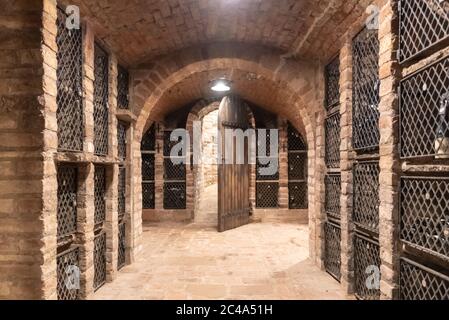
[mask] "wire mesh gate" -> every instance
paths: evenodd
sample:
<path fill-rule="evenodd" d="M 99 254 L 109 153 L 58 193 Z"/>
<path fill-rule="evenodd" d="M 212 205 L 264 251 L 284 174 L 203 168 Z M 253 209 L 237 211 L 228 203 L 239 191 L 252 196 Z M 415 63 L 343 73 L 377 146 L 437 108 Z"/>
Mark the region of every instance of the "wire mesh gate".
<path fill-rule="evenodd" d="M 307 146 L 301 134 L 289 123 L 288 128 L 288 177 L 289 181 L 288 185 L 289 191 L 289 209 L 308 209 L 308 197 L 307 174 L 307 165 L 308 161 L 307 154 Z"/>
<path fill-rule="evenodd" d="M 172 131 L 166 131 L 164 134 L 164 195 L 163 199 L 164 205 L 164 209 L 173 209 L 175 210 L 186 209 L 186 170 L 185 159 L 179 156 L 173 157 L 171 153 L 173 147 L 178 144 L 181 140 L 175 141 L 171 140 Z M 183 161 L 180 165 L 176 162 Z"/>
<path fill-rule="evenodd" d="M 154 124 L 144 135 L 142 139 L 141 146 L 142 168 L 142 209 L 155 209 L 155 160 L 156 138 L 156 130 Z"/>
<path fill-rule="evenodd" d="M 79 248 L 75 247 L 62 252 L 57 255 L 57 300 L 79 300 Z"/>
<path fill-rule="evenodd" d="M 126 161 L 127 153 L 127 133 L 128 125 L 126 122 L 122 121 L 118 121 L 117 128 L 117 141 L 118 155 L 119 158 L 122 163 L 125 159 Z"/>
<path fill-rule="evenodd" d="M 338 56 L 332 60 L 325 68 L 325 105 L 327 110 L 330 111 L 334 107 L 340 103 L 340 57 Z"/>
<path fill-rule="evenodd" d="M 341 230 L 339 225 L 330 222 L 326 222 L 324 226 L 325 247 L 324 254 L 324 263 L 326 271 L 339 281 L 340 281 L 341 277 Z"/>
<path fill-rule="evenodd" d="M 126 226 L 125 222 L 121 221 L 123 222 L 119 222 L 118 233 L 118 257 L 117 266 L 119 270 L 125 266 L 126 262 Z"/>
<path fill-rule="evenodd" d="M 95 76 L 94 85 L 94 146 L 96 155 L 105 156 L 108 154 L 108 144 L 109 98 L 109 58 L 107 52 L 101 48 L 98 44 L 95 44 L 94 55 L 95 55 L 94 66 L 94 72 Z"/>
<path fill-rule="evenodd" d="M 327 117 L 325 124 L 325 162 L 327 167 L 329 168 L 340 169 L 340 152 L 341 138 L 340 134 L 341 128 L 340 121 L 341 119 L 340 112 L 338 111 L 333 114 Z"/>
<path fill-rule="evenodd" d="M 325 210 L 327 215 L 333 219 L 340 220 L 340 207 L 341 185 L 341 174 L 329 174 L 325 176 Z"/>
<path fill-rule="evenodd" d="M 275 173 L 268 175 L 262 174 L 264 170 L 274 163 L 278 164 L 280 159 L 271 157 L 271 133 L 269 129 L 266 129 L 265 146 L 265 154 L 263 157 L 259 157 L 259 150 L 262 144 L 257 134 L 257 144 L 256 179 L 256 208 L 277 208 L 279 205 L 279 166 Z"/>
<path fill-rule="evenodd" d="M 445 40 L 449 38 L 449 4 L 447 1 L 435 0 L 399 0 L 399 7 L 399 60 L 402 63 L 418 58 L 423 55 L 427 51 Z"/>
<path fill-rule="evenodd" d="M 58 149 L 62 151 L 83 151 L 84 132 L 83 97 L 83 81 L 82 36 L 82 29 L 77 29 L 69 30 L 66 26 L 67 15 L 58 7 L 57 14 L 57 59 L 58 63 L 57 70 L 57 112 L 58 134 Z"/>
<path fill-rule="evenodd" d="M 378 300 L 380 297 L 380 267 L 381 263 L 380 256 L 380 247 L 376 242 L 360 234 L 356 234 L 354 244 L 354 257 L 355 279 L 355 293 L 357 298 L 365 300 Z"/>
<path fill-rule="evenodd" d="M 118 66 L 117 87 L 117 104 L 119 109 L 129 109 L 129 74 L 127 70 L 123 67 L 119 65 Z"/>
<path fill-rule="evenodd" d="M 96 165 L 94 172 L 94 203 L 95 213 L 94 217 L 95 223 L 95 228 L 97 229 L 102 227 L 104 222 L 106 218 L 106 169 L 104 166 L 100 166 Z"/>
<path fill-rule="evenodd" d="M 99 233 L 94 239 L 94 289 L 97 290 L 106 283 L 106 233 L 104 232 Z"/>

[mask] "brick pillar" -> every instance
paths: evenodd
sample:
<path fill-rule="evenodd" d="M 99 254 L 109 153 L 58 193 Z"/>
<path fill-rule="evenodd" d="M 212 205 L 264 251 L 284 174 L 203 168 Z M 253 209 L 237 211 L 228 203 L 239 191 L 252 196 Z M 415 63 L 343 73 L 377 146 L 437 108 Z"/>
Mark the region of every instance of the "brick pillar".
<path fill-rule="evenodd" d="M 341 146 L 340 150 L 341 166 L 341 257 L 341 283 L 344 289 L 348 294 L 352 294 L 354 290 L 354 272 L 353 249 L 353 239 L 354 227 L 352 223 L 352 210 L 353 192 L 352 171 L 354 155 L 351 142 L 352 132 L 352 51 L 351 40 L 349 36 L 340 52 L 340 103 L 341 125 Z"/>
<path fill-rule="evenodd" d="M 289 201 L 288 178 L 288 128 L 288 123 L 286 119 L 278 118 L 279 140 L 279 183 L 280 187 L 279 192 L 279 207 L 282 209 L 289 209 Z"/>
<path fill-rule="evenodd" d="M 326 114 L 324 110 L 316 112 L 316 152 L 314 176 L 315 190 L 315 206 L 314 210 L 315 216 L 315 233 L 316 231 L 315 244 L 316 255 L 315 260 L 317 265 L 324 271 L 324 248 L 325 244 L 324 223 L 326 220 L 326 216 L 324 208 L 325 190 L 324 183 L 324 179 L 326 171 L 326 167 L 324 159 L 325 157 L 325 122 Z"/>
<path fill-rule="evenodd" d="M 399 196 L 398 192 L 400 167 L 400 163 L 398 151 L 399 111 L 397 89 L 400 73 L 397 58 L 398 38 L 396 33 L 398 21 L 396 0 L 390 0 L 380 9 L 380 27 L 379 31 L 380 49 L 380 102 L 379 106 L 380 116 L 380 190 L 380 204 L 379 239 L 381 247 L 381 289 L 382 299 L 394 299 L 398 298 L 399 264 L 398 240 L 399 224 Z"/>

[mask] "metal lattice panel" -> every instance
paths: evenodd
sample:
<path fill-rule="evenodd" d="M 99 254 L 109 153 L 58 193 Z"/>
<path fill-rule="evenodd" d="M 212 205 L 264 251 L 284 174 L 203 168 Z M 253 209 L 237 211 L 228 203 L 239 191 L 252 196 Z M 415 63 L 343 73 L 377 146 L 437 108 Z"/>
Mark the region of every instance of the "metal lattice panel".
<path fill-rule="evenodd" d="M 340 207 L 341 185 L 341 174 L 333 174 L 331 175 L 326 175 L 325 180 L 325 208 L 327 215 L 331 217 L 336 219 L 340 219 Z"/>
<path fill-rule="evenodd" d="M 126 160 L 127 154 L 127 127 L 128 127 L 127 123 L 122 121 L 118 121 L 117 128 L 117 140 L 118 156 L 122 161 Z"/>
<path fill-rule="evenodd" d="M 326 83 L 325 96 L 325 102 L 327 110 L 330 110 L 334 106 L 338 105 L 340 101 L 340 59 L 338 55 L 331 63 L 326 66 L 325 71 L 325 79 Z"/>
<path fill-rule="evenodd" d="M 151 183 L 143 183 L 142 186 L 142 203 L 143 209 L 154 209 L 155 207 L 155 183 L 153 182 Z"/>
<path fill-rule="evenodd" d="M 401 134 L 401 154 L 402 158 L 411 158 L 435 155 L 448 158 L 449 156 L 449 76 L 447 71 L 449 68 L 449 58 L 447 57 L 414 74 L 401 81 L 400 90 L 401 95 L 400 106 Z"/>
<path fill-rule="evenodd" d="M 376 272 L 380 272 L 381 261 L 380 258 L 380 249 L 379 245 L 368 239 L 362 236 L 356 235 L 355 237 L 354 256 L 355 278 L 355 291 L 357 298 L 365 300 L 378 300 L 380 297 L 380 291 L 379 287 L 380 283 L 375 284 L 376 280 L 380 280 L 380 273 L 378 279 L 374 276 Z"/>
<path fill-rule="evenodd" d="M 326 119 L 325 124 L 325 160 L 327 168 L 340 168 L 340 147 L 341 143 L 340 128 L 340 121 L 341 117 L 339 111 Z"/>
<path fill-rule="evenodd" d="M 307 209 L 308 205 L 308 194 L 307 182 L 289 182 L 288 189 L 289 187 L 289 208 L 292 209 Z"/>
<path fill-rule="evenodd" d="M 144 135 L 141 142 L 141 151 L 155 151 L 155 147 L 156 133 L 155 125 L 152 125 L 151 127 Z"/>
<path fill-rule="evenodd" d="M 379 196 L 379 176 L 380 170 L 378 162 L 362 162 L 354 165 L 354 196 L 353 221 L 358 225 L 371 231 L 378 233 L 379 219 L 379 207 L 380 203 Z"/>
<path fill-rule="evenodd" d="M 263 159 L 263 162 L 271 161 L 269 163 L 263 164 L 261 163 L 260 158 L 257 159 L 256 168 L 256 180 L 264 181 L 275 180 L 279 180 L 279 163 L 278 159 L 275 158 L 271 159 L 267 158 Z M 277 165 L 277 169 L 275 174 L 271 175 L 267 175 L 265 174 L 265 170 L 272 167 L 274 163 L 275 164 Z"/>
<path fill-rule="evenodd" d="M 96 290 L 100 288 L 101 286 L 105 284 L 106 280 L 106 233 L 102 233 L 94 238 L 94 289 Z"/>
<path fill-rule="evenodd" d="M 435 0 L 400 0 L 399 12 L 400 20 L 399 35 L 400 33 L 400 61 L 403 62 L 420 55 L 424 51 L 444 40 L 448 38 L 449 34 L 449 4 L 447 1 Z"/>
<path fill-rule="evenodd" d="M 118 269 L 120 269 L 124 267 L 126 263 L 126 225 L 125 223 L 121 223 L 120 225 L 119 223 L 118 246 Z"/>
<path fill-rule="evenodd" d="M 289 180 L 306 180 L 307 176 L 307 164 L 308 160 L 307 157 L 307 153 L 303 152 L 298 153 L 294 152 L 295 153 L 290 152 L 288 155 L 288 176 Z"/>
<path fill-rule="evenodd" d="M 290 124 L 288 126 L 288 150 L 291 151 L 303 151 L 307 150 L 307 146 L 301 134 Z"/>
<path fill-rule="evenodd" d="M 126 168 L 124 167 L 119 167 L 118 186 L 118 209 L 119 221 L 122 220 L 126 212 Z"/>
<path fill-rule="evenodd" d="M 57 69 L 57 112 L 58 134 L 58 149 L 65 151 L 83 151 L 84 128 L 83 105 L 83 92 L 82 81 L 83 77 L 82 40 L 82 29 L 77 29 L 69 30 L 66 26 L 67 15 L 62 10 L 58 9 L 57 16 L 57 44 L 58 48 L 57 55 L 58 64 Z"/>
<path fill-rule="evenodd" d="M 278 208 L 279 183 L 267 183 L 258 182 L 256 185 L 256 208 Z"/>
<path fill-rule="evenodd" d="M 94 196 L 95 218 L 95 225 L 101 224 L 105 221 L 106 215 L 106 171 L 105 167 L 101 166 L 95 166 L 94 177 Z"/>
<path fill-rule="evenodd" d="M 153 154 L 142 154 L 142 177 L 143 181 L 153 181 L 155 177 L 155 155 Z"/>
<path fill-rule="evenodd" d="M 171 182 L 169 183 L 164 183 L 164 209 L 186 209 L 186 182 Z"/>
<path fill-rule="evenodd" d="M 164 134 L 164 156 L 166 157 L 170 157 L 171 155 L 172 148 L 177 145 L 181 142 L 181 138 L 177 138 L 179 139 L 176 141 L 171 141 L 171 136 L 172 132 L 170 131 L 165 131 Z M 174 156 L 181 156 L 181 154 L 177 154 Z"/>
<path fill-rule="evenodd" d="M 400 300 L 449 300 L 449 277 L 443 274 L 408 259 L 402 258 L 401 260 L 400 283 Z"/>
<path fill-rule="evenodd" d="M 325 239 L 325 250 L 324 263 L 326 271 L 338 280 L 340 280 L 341 276 L 341 231 L 340 227 L 334 224 L 330 223 L 325 223 L 324 227 Z"/>
<path fill-rule="evenodd" d="M 123 67 L 119 65 L 118 67 L 117 86 L 117 104 L 119 109 L 129 109 L 129 74 L 127 70 Z"/>
<path fill-rule="evenodd" d="M 79 277 L 79 249 L 75 247 L 57 255 L 57 300 L 78 300 L 79 298 L 78 275 Z"/>
<path fill-rule="evenodd" d="M 403 178 L 401 182 L 401 227 L 400 236 L 403 241 L 440 254 L 449 257 L 449 179 L 445 178 Z"/>
<path fill-rule="evenodd" d="M 77 183 L 78 185 L 77 170 L 75 167 L 64 166 L 60 166 L 57 173 L 58 189 L 58 203 L 57 224 L 58 222 L 57 231 L 58 239 L 60 239 L 73 234 L 77 231 Z"/>
<path fill-rule="evenodd" d="M 95 44 L 95 51 L 94 72 L 95 76 L 94 85 L 94 140 L 95 154 L 103 156 L 108 154 L 108 123 L 109 85 L 109 74 L 108 70 L 109 66 L 109 58 L 107 53 L 97 44 Z"/>
<path fill-rule="evenodd" d="M 378 107 L 380 99 L 379 94 L 380 81 L 379 78 L 379 43 L 377 30 L 369 30 L 366 28 L 353 39 L 353 147 L 357 150 L 361 150 L 372 149 L 378 147 L 380 138 L 379 127 L 379 111 Z"/>
<path fill-rule="evenodd" d="M 174 181 L 181 180 L 185 180 L 186 178 L 186 165 L 184 164 L 176 164 L 169 158 L 165 158 L 164 161 L 164 179 L 167 180 L 176 180 Z"/>

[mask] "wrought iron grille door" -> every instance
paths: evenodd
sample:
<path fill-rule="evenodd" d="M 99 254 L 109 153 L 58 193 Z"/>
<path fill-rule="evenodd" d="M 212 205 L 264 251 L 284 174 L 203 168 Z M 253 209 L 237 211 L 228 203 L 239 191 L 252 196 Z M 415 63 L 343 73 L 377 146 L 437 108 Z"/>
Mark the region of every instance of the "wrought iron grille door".
<path fill-rule="evenodd" d="M 308 203 L 307 184 L 303 182 L 289 182 L 288 189 L 289 187 L 289 208 L 292 209 L 307 209 L 308 207 Z"/>
<path fill-rule="evenodd" d="M 129 74 L 127 70 L 123 67 L 119 65 L 118 66 L 117 91 L 117 104 L 119 109 L 129 109 Z"/>
<path fill-rule="evenodd" d="M 128 125 L 126 122 L 122 121 L 118 121 L 117 128 L 117 140 L 118 156 L 119 158 L 122 162 L 126 160 L 127 156 L 127 131 Z"/>
<path fill-rule="evenodd" d="M 324 226 L 325 240 L 325 252 L 324 263 L 326 271 L 339 281 L 341 277 L 341 230 L 339 226 L 335 224 L 327 222 Z"/>
<path fill-rule="evenodd" d="M 288 150 L 291 151 L 302 151 L 307 150 L 307 146 L 305 141 L 301 134 L 289 123 L 288 126 Z"/>
<path fill-rule="evenodd" d="M 58 8 L 57 13 L 57 37 L 56 39 L 58 48 L 57 55 L 58 66 L 57 67 L 57 112 L 58 134 L 58 149 L 62 151 L 83 151 L 84 130 L 83 101 L 83 84 L 82 33 L 82 29 L 77 29 L 69 30 L 66 26 L 67 15 L 62 10 Z"/>
<path fill-rule="evenodd" d="M 109 105 L 109 58 L 107 52 L 102 49 L 98 44 L 95 44 L 94 56 L 95 54 L 94 69 L 95 78 L 94 83 L 94 146 L 96 155 L 105 156 L 108 154 L 108 137 Z"/>
<path fill-rule="evenodd" d="M 155 209 L 155 161 L 156 139 L 156 128 L 153 124 L 148 131 L 144 135 L 142 139 L 141 145 L 142 167 L 142 209 Z"/>
<path fill-rule="evenodd" d="M 96 290 L 105 284 L 106 280 L 106 233 L 103 232 L 95 237 L 94 242 L 94 289 Z"/>
<path fill-rule="evenodd" d="M 95 223 L 96 227 L 100 226 L 101 227 L 106 218 L 106 168 L 103 166 L 97 166 L 96 164 L 94 174 L 94 189 L 95 219 Z"/>
<path fill-rule="evenodd" d="M 421 56 L 429 49 L 447 39 L 449 35 L 449 4 L 447 1 L 435 0 L 399 0 L 399 15 L 400 19 L 399 34 L 400 43 L 399 58 L 400 62 L 405 62 Z"/>
<path fill-rule="evenodd" d="M 325 176 L 325 209 L 328 217 L 339 220 L 340 218 L 340 207 L 341 185 L 341 174 L 330 174 Z"/>
<path fill-rule="evenodd" d="M 378 107 L 380 99 L 379 94 L 380 81 L 379 78 L 379 43 L 377 30 L 370 30 L 365 28 L 354 38 L 352 47 L 353 61 L 353 146 L 355 150 L 366 150 L 378 148 L 380 138 L 379 127 L 379 112 Z"/>
<path fill-rule="evenodd" d="M 404 177 L 401 181 L 401 224 L 400 237 L 402 241 L 408 244 L 449 258 L 449 178 L 421 177 Z"/>
<path fill-rule="evenodd" d="M 449 277 L 443 274 L 411 260 L 404 258 L 401 259 L 400 280 L 400 300 L 449 300 Z"/>
<path fill-rule="evenodd" d="M 172 148 L 180 142 L 180 140 L 176 141 L 171 141 L 171 131 L 166 131 L 164 134 L 164 181 L 165 179 L 164 188 L 164 209 L 174 209 L 172 210 L 186 209 L 186 170 L 185 159 L 179 156 L 171 157 Z M 183 161 L 183 163 L 178 164 L 178 161 Z"/>
<path fill-rule="evenodd" d="M 400 92 L 401 156 L 403 158 L 418 158 L 428 156 L 435 156 L 446 159 L 449 158 L 449 79 L 448 71 L 449 67 L 449 56 L 409 76 L 402 80 L 400 86 Z"/>
<path fill-rule="evenodd" d="M 121 221 L 124 219 L 126 212 L 126 177 L 127 179 L 126 172 L 126 168 L 122 166 L 119 167 L 118 186 L 118 211 L 119 221 Z"/>
<path fill-rule="evenodd" d="M 58 300 L 78 300 L 79 298 L 78 276 L 79 266 L 79 249 L 75 247 L 58 254 L 57 259 L 57 296 Z"/>
<path fill-rule="evenodd" d="M 368 300 L 378 300 L 380 297 L 380 267 L 381 263 L 380 256 L 380 248 L 378 244 L 363 236 L 358 234 L 355 236 L 354 255 L 355 279 L 355 294 L 359 299 Z"/>
<path fill-rule="evenodd" d="M 338 111 L 328 117 L 325 122 L 325 162 L 327 167 L 329 168 L 340 169 L 340 151 L 341 139 L 340 132 L 341 128 L 340 123 L 341 117 L 339 111 Z"/>
<path fill-rule="evenodd" d="M 308 209 L 308 197 L 307 174 L 307 164 L 308 160 L 307 155 L 307 146 L 301 134 L 289 123 L 288 126 L 288 177 L 289 181 L 288 185 L 289 193 L 289 209 Z"/>
<path fill-rule="evenodd" d="M 57 229 L 58 240 L 60 240 L 76 233 L 77 229 L 77 193 L 78 175 L 77 168 L 69 166 L 59 166 L 57 174 L 58 188 L 58 201 L 57 224 L 58 224 Z"/>
<path fill-rule="evenodd" d="M 119 270 L 125 266 L 126 262 L 126 224 L 123 222 L 119 224 L 118 245 L 118 268 Z"/>
<path fill-rule="evenodd" d="M 340 103 L 340 58 L 341 57 L 337 56 L 326 66 L 325 71 L 325 105 L 327 110 L 331 110 L 334 107 Z"/>
<path fill-rule="evenodd" d="M 354 178 L 354 193 L 353 220 L 358 226 L 370 231 L 377 233 L 379 232 L 378 228 L 379 224 L 379 207 L 380 203 L 379 196 L 379 178 L 380 170 L 378 162 L 361 162 L 354 165 L 354 170 L 353 174 Z"/>
<path fill-rule="evenodd" d="M 257 182 L 256 185 L 256 208 L 278 208 L 279 183 L 277 182 Z"/>

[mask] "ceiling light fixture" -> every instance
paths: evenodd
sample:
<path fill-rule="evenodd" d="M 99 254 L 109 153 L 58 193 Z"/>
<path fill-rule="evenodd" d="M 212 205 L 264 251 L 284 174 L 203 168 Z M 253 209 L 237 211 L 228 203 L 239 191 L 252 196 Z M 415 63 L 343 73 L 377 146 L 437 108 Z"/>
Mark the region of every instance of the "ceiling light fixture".
<path fill-rule="evenodd" d="M 231 89 L 231 82 L 228 80 L 224 78 L 220 78 L 211 82 L 211 86 L 210 87 L 212 91 L 217 92 L 229 92 Z"/>

